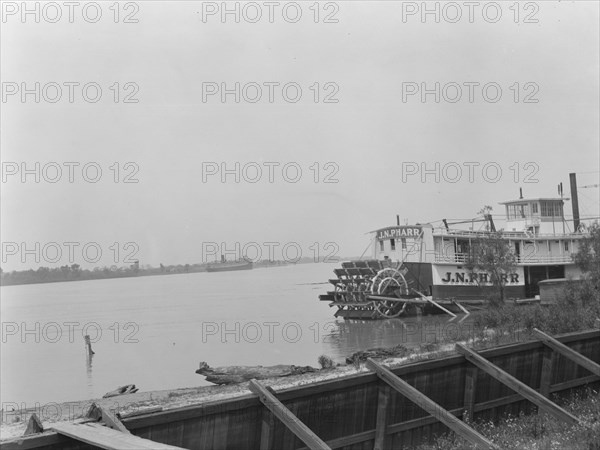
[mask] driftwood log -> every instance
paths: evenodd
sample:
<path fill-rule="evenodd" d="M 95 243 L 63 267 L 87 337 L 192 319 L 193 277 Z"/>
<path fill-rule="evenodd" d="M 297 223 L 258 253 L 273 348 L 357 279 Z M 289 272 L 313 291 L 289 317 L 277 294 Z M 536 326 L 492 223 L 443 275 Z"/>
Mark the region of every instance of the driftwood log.
<path fill-rule="evenodd" d="M 114 390 L 107 393 L 102 397 L 104 398 L 108 398 L 121 395 L 133 393 L 137 392 L 138 390 L 134 384 L 128 384 L 130 385 L 121 386 Z"/>
<path fill-rule="evenodd" d="M 288 376 L 301 374 L 309 372 L 314 372 L 318 369 L 308 366 L 283 365 L 265 366 L 232 366 L 211 368 L 206 362 L 200 362 L 200 366 L 196 373 L 206 376 L 206 380 L 217 385 L 240 383 L 254 379 L 263 379 Z"/>
<path fill-rule="evenodd" d="M 368 358 L 375 359 L 379 358 L 402 357 L 406 356 L 411 353 L 408 348 L 400 344 L 394 347 L 388 348 L 377 348 L 369 349 L 365 351 L 359 351 L 346 358 L 346 364 L 355 364 L 359 362 L 365 362 Z"/>

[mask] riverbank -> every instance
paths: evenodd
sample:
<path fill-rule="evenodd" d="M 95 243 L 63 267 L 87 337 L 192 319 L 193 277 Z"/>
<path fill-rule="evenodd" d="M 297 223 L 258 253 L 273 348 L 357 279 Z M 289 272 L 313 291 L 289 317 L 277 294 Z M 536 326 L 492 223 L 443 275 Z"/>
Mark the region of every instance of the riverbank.
<path fill-rule="evenodd" d="M 158 410 L 165 411 L 178 408 L 235 398 L 241 396 L 251 394 L 248 382 L 236 384 L 140 392 L 113 397 L 60 403 L 49 403 L 21 410 L 17 408 L 13 411 L 2 411 L 2 423 L 0 427 L 0 441 L 17 438 L 23 435 L 32 414 L 36 413 L 46 429 L 53 424 L 63 422 L 82 421 L 93 402 L 123 417 Z M 261 382 L 277 391 L 345 377 L 369 371 L 358 359 L 357 362 L 303 374 L 262 380 Z M 454 354 L 454 344 L 447 343 L 434 346 L 435 350 L 429 351 L 411 350 L 407 356 L 383 358 L 378 359 L 384 364 L 390 367 L 396 367 L 418 361 Z M 431 345 L 426 346 L 431 349 Z"/>
<path fill-rule="evenodd" d="M 119 414 L 128 429 L 139 436 L 154 436 L 160 441 L 186 448 L 203 436 L 201 448 L 213 448 L 230 445 L 234 448 L 258 448 L 261 434 L 261 407 L 255 395 L 251 395 L 247 383 L 236 385 L 131 394 L 99 401 L 102 406 Z M 318 435 L 334 447 L 341 442 L 370 442 L 369 447 L 380 426 L 374 428 L 373 413 L 381 401 L 376 394 L 381 385 L 372 370 L 368 370 L 359 362 L 303 375 L 264 380 L 260 383 L 275 389 L 278 398 Z M 421 394 L 437 401 L 442 408 L 459 417 L 469 410 L 477 422 L 492 419 L 497 423 L 507 414 L 535 414 L 535 409 L 514 394 L 510 395 L 496 382 L 480 376 L 472 389 L 477 392 L 476 401 L 468 403 L 459 387 L 469 383 L 465 369 L 470 365 L 462 355 L 456 355 L 453 344 L 439 344 L 436 351 L 399 358 L 383 358 L 378 362 L 391 368 L 397 376 L 418 388 Z M 568 360 L 556 367 L 549 379 L 541 364 L 547 349 L 541 341 L 510 344 L 481 351 L 480 355 L 491 364 L 502 367 L 515 377 L 531 385 L 544 385 L 553 399 L 587 387 L 596 390 L 589 395 L 597 397 L 598 376 L 582 376 L 575 363 Z M 388 442 L 393 449 L 400 442 L 416 446 L 436 438 L 448 431 L 435 417 L 430 417 L 414 404 L 404 404 L 405 399 L 397 393 L 389 397 L 395 411 L 403 413 L 390 418 Z M 582 355 L 595 361 L 599 359 L 598 348 L 599 330 L 587 330 L 555 336 L 558 340 Z M 3 427 L 3 446 L 17 450 L 23 445 L 41 446 L 59 442 L 53 433 L 24 440 L 20 439 L 27 418 L 24 413 L 18 422 Z M 54 422 L 65 419 L 71 421 L 77 411 L 85 411 L 90 401 L 77 405 L 54 405 L 67 417 L 42 418 L 44 428 L 51 428 Z M 293 448 L 280 441 L 291 432 L 276 422 L 277 448 Z M 4 440 L 12 436 L 16 438 L 9 443 Z M 414 362 L 425 358 L 434 360 Z M 459 444 L 457 448 L 468 448 Z"/>

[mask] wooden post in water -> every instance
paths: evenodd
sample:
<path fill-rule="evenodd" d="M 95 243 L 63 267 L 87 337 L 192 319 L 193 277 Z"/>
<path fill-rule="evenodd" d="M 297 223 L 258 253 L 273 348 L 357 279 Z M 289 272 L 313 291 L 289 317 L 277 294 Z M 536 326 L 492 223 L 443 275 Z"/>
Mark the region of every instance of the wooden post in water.
<path fill-rule="evenodd" d="M 95 353 L 92 349 L 91 344 L 90 337 L 89 335 L 85 335 L 84 337 L 86 349 L 86 353 L 89 359 L 90 358 L 92 357 L 90 356 L 95 354 Z"/>

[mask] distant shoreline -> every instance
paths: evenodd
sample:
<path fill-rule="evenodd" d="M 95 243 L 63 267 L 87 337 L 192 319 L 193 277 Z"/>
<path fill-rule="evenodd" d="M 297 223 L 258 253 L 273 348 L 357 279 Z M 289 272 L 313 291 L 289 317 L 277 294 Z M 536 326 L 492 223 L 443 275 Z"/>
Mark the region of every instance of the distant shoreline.
<path fill-rule="evenodd" d="M 54 268 L 40 267 L 36 270 L 31 269 L 21 271 L 1 272 L 0 277 L 0 286 L 8 286 L 82 281 L 151 276 L 157 276 L 183 274 L 207 272 L 207 263 L 197 264 L 172 265 L 166 266 L 141 268 L 135 265 L 128 267 L 94 268 L 93 270 L 82 269 L 76 264 Z M 325 261 L 316 261 L 312 258 L 303 258 L 296 262 L 281 261 L 277 260 L 271 261 L 259 261 L 254 263 L 254 268 L 271 268 L 298 264 L 317 263 Z M 340 259 L 337 263 L 345 259 Z"/>

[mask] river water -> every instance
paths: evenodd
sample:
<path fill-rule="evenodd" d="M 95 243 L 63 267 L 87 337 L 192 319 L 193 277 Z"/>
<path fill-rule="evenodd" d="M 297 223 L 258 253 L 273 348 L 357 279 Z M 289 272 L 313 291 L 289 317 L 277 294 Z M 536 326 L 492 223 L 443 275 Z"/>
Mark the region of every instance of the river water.
<path fill-rule="evenodd" d="M 318 295 L 332 288 L 326 281 L 333 276 L 334 265 L 320 263 L 295 265 L 235 272 L 202 273 L 1 287 L 1 309 L 2 317 L 1 392 L 2 403 L 12 402 L 26 406 L 99 397 L 121 385 L 134 384 L 143 391 L 209 385 L 202 376 L 194 374 L 201 360 L 212 366 L 293 364 L 318 366 L 317 357 L 324 353 L 338 362 L 358 350 L 402 344 L 408 346 L 464 331 L 466 323 L 448 322 L 448 316 L 433 316 L 363 322 L 334 319 L 335 309 L 318 300 Z M 83 337 L 90 334 L 94 354 L 91 360 L 87 357 Z"/>

